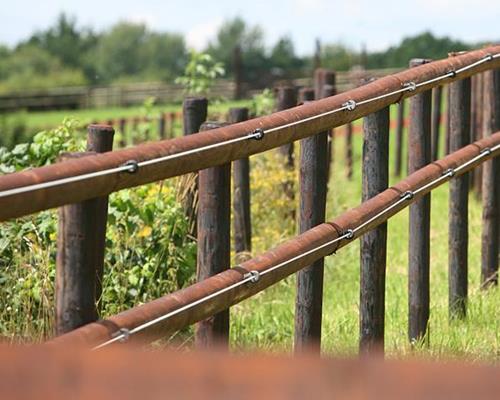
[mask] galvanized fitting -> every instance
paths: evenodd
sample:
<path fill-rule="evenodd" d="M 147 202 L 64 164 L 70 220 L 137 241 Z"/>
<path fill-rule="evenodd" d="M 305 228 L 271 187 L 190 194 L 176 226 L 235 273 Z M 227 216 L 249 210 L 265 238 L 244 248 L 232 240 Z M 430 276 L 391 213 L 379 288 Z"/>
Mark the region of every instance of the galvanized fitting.
<path fill-rule="evenodd" d="M 256 128 L 252 133 L 255 140 L 262 140 L 264 138 L 265 134 L 264 130 L 260 128 Z"/>
<path fill-rule="evenodd" d="M 131 174 L 135 174 L 139 169 L 139 165 L 137 161 L 135 160 L 130 160 L 126 162 L 121 166 L 128 167 L 130 167 L 124 172 L 127 172 Z"/>
<path fill-rule="evenodd" d="M 447 76 L 448 74 L 450 78 L 455 78 L 457 74 L 458 73 L 454 70 L 451 70 L 447 72 Z"/>
<path fill-rule="evenodd" d="M 443 172 L 443 176 L 448 175 L 446 176 L 452 177 L 454 176 L 456 172 L 453 168 L 450 168 L 448 169 Z"/>
<path fill-rule="evenodd" d="M 402 199 L 406 199 L 409 200 L 413 199 L 414 195 L 414 192 L 412 191 L 408 191 L 404 192 L 401 196 Z"/>
<path fill-rule="evenodd" d="M 355 101 L 351 99 L 341 105 L 347 110 L 350 111 L 356 110 L 355 109 L 357 105 L 356 101 Z"/>
<path fill-rule="evenodd" d="M 487 147 L 489 148 L 486 148 L 480 151 L 480 154 L 483 155 L 490 155 L 492 152 L 491 148 Z"/>
<path fill-rule="evenodd" d="M 354 230 L 352 229 L 348 229 L 344 232 L 343 236 L 347 239 L 349 239 L 349 240 L 354 238 Z"/>
<path fill-rule="evenodd" d="M 489 62 L 490 60 L 491 62 L 494 58 L 492 54 L 490 53 L 488 53 L 484 58 L 485 60 Z"/>
<path fill-rule="evenodd" d="M 126 328 L 120 328 L 119 331 L 115 332 L 115 334 L 113 334 L 113 337 L 120 337 L 119 341 L 123 343 L 128 341 L 130 336 L 130 330 Z"/>
<path fill-rule="evenodd" d="M 260 278 L 260 274 L 259 271 L 255 270 L 253 270 L 249 272 L 245 274 L 244 274 L 243 278 L 245 279 L 249 279 L 250 277 L 250 282 L 254 283 L 258 282 Z"/>
<path fill-rule="evenodd" d="M 410 93 L 411 92 L 415 91 L 417 87 L 415 82 L 411 81 L 412 82 L 407 82 L 403 84 L 403 87 L 407 89 Z"/>

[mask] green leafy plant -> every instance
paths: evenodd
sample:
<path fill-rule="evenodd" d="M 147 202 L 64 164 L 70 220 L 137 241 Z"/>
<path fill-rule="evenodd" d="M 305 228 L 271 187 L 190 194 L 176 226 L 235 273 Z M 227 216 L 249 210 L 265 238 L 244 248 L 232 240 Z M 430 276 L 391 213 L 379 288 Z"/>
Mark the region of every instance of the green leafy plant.
<path fill-rule="evenodd" d="M 188 222 L 177 199 L 176 183 L 172 180 L 121 191 L 110 195 L 103 289 L 100 305 L 103 316 L 109 315 L 159 297 L 183 287 L 193 281 L 195 268 L 196 243 L 189 235 Z M 0 232 L 0 268 L 2 272 L 0 279 L 0 335 L 18 340 L 42 340 L 52 334 L 54 319 L 54 290 L 57 229 L 57 212 L 50 210 L 3 223 Z M 37 134 L 33 143 L 18 145 L 13 151 L 1 150 L 1 169 L 5 172 L 16 171 L 31 166 L 41 166 L 55 161 L 61 152 L 80 150 L 83 145 L 83 138 L 78 138 L 73 131 L 76 123 L 70 120 L 66 120 L 59 128 Z"/>
<path fill-rule="evenodd" d="M 254 95 L 252 99 L 251 109 L 254 115 L 259 116 L 271 114 L 275 108 L 275 97 L 272 90 L 266 88 L 259 94 Z"/>
<path fill-rule="evenodd" d="M 40 132 L 34 136 L 32 142 L 18 144 L 10 151 L 4 147 L 0 148 L 0 173 L 9 173 L 21 170 L 30 167 L 38 167 L 49 164 L 54 162 L 61 153 L 67 152 L 84 151 L 84 146 L 83 137 L 79 137 L 78 132 L 79 123 L 76 119 L 65 118 L 61 125 L 54 129 Z"/>
<path fill-rule="evenodd" d="M 200 53 L 192 50 L 190 54 L 190 59 L 185 69 L 184 76 L 177 78 L 175 82 L 184 86 L 186 94 L 191 95 L 208 95 L 217 78 L 224 76 L 225 72 L 223 64 L 214 60 L 211 55 L 204 53 Z"/>

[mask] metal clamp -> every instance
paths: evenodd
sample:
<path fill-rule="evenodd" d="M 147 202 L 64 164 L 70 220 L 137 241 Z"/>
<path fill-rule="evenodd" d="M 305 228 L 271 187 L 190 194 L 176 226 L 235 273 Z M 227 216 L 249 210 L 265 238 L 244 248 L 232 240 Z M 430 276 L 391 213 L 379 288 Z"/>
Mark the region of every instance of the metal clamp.
<path fill-rule="evenodd" d="M 260 128 L 256 128 L 252 133 L 255 140 L 262 140 L 264 138 L 265 134 L 264 130 Z"/>
<path fill-rule="evenodd" d="M 341 105 L 347 110 L 350 111 L 356 110 L 355 109 L 357 105 L 356 101 L 355 101 L 351 99 Z"/>
<path fill-rule="evenodd" d="M 405 192 L 400 196 L 403 200 L 403 198 L 406 199 L 410 200 L 413 199 L 414 196 L 414 192 L 412 191 L 407 191 Z"/>
<path fill-rule="evenodd" d="M 119 341 L 123 343 L 128 341 L 130 337 L 130 330 L 126 328 L 121 328 L 111 336 L 113 336 L 113 338 L 118 337 L 120 337 Z"/>
<path fill-rule="evenodd" d="M 139 165 L 137 161 L 135 160 L 130 160 L 126 162 L 121 166 L 128 167 L 130 167 L 125 171 L 131 174 L 135 174 L 139 169 Z"/>
<path fill-rule="evenodd" d="M 447 72 L 447 76 L 448 74 L 450 78 L 455 78 L 457 76 L 457 72 L 455 70 L 451 70 Z"/>
<path fill-rule="evenodd" d="M 448 169 L 443 172 L 443 176 L 444 176 L 448 175 L 446 176 L 452 177 L 454 176 L 456 172 L 453 168 L 450 168 Z"/>
<path fill-rule="evenodd" d="M 411 81 L 412 82 L 407 82 L 403 84 L 403 87 L 407 89 L 410 93 L 411 92 L 415 91 L 417 87 L 415 82 Z"/>
<path fill-rule="evenodd" d="M 243 278 L 246 279 L 250 279 L 249 281 L 253 283 L 255 283 L 259 281 L 260 277 L 260 272 L 256 270 L 252 270 L 245 274 L 244 274 Z"/>
<path fill-rule="evenodd" d="M 352 229 L 348 229 L 344 232 L 343 236 L 347 239 L 349 239 L 349 240 L 354 238 L 354 230 Z"/>
<path fill-rule="evenodd" d="M 483 155 L 490 155 L 492 152 L 491 148 L 487 147 L 489 148 L 486 148 L 480 151 L 480 154 Z"/>
<path fill-rule="evenodd" d="M 494 56 L 490 53 L 489 53 L 483 58 L 487 61 L 492 61 L 494 58 Z"/>

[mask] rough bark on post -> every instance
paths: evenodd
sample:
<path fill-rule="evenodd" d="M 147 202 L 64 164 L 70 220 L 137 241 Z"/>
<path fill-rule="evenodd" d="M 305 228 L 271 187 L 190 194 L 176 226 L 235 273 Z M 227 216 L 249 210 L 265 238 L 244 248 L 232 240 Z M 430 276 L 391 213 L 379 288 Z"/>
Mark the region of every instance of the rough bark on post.
<path fill-rule="evenodd" d="M 350 180 L 352 180 L 353 174 L 353 154 L 352 143 L 353 127 L 353 123 L 348 123 L 345 127 L 345 136 L 346 140 L 345 145 L 346 172 L 346 177 Z"/>
<path fill-rule="evenodd" d="M 278 88 L 277 97 L 277 111 L 285 110 L 297 106 L 297 101 L 296 88 L 292 86 L 284 86 Z M 285 165 L 289 168 L 294 168 L 294 148 L 293 143 L 289 143 L 279 147 L 279 151 L 285 159 Z"/>
<path fill-rule="evenodd" d="M 432 160 L 434 161 L 439 159 L 440 132 L 441 122 L 442 86 L 438 86 L 433 89 L 433 97 L 432 120 L 432 141 L 431 146 L 432 150 Z"/>
<path fill-rule="evenodd" d="M 394 174 L 397 178 L 401 176 L 402 168 L 403 146 L 403 141 L 404 137 L 403 135 L 405 119 L 405 100 L 403 99 L 398 103 L 397 112 L 397 117 L 395 149 L 395 159 Z"/>
<path fill-rule="evenodd" d="M 250 198 L 250 171 L 249 158 L 247 157 L 233 162 L 233 207 L 234 229 L 234 246 L 236 254 L 245 254 L 249 255 L 251 251 L 251 221 Z M 248 108 L 231 108 L 229 111 L 229 123 L 235 123 L 248 120 L 249 112 Z"/>
<path fill-rule="evenodd" d="M 361 269 L 360 278 L 360 351 L 364 353 L 383 352 L 384 346 L 385 298 L 385 285 L 387 250 L 387 222 L 362 236 L 360 240 Z M 389 181 L 388 167 L 389 163 L 389 143 L 390 113 L 388 107 L 364 118 L 364 133 L 362 179 L 362 202 L 366 201 L 387 189 Z"/>
<path fill-rule="evenodd" d="M 81 203 L 67 205 L 59 208 L 59 224 L 57 244 L 56 271 L 56 334 L 59 335 L 96 320 L 98 315 L 98 308 L 97 303 L 101 297 L 108 207 L 108 196 L 85 201 Z M 91 154 L 107 152 L 112 150 L 114 131 L 111 126 L 99 125 L 92 125 L 88 127 L 87 149 L 88 153 L 67 154 L 64 158 L 76 158 Z"/>
<path fill-rule="evenodd" d="M 460 318 L 465 317 L 468 286 L 468 206 L 469 176 L 466 174 L 449 181 L 449 269 L 449 312 L 450 318 Z M 450 152 L 456 151 L 470 143 L 471 117 L 471 79 L 467 78 L 450 84 Z"/>
<path fill-rule="evenodd" d="M 475 117 L 472 121 L 474 125 L 474 140 L 480 140 L 483 136 L 483 105 L 484 93 L 483 78 L 484 74 L 481 73 L 475 76 L 476 80 L 475 90 L 474 91 L 475 96 L 474 106 L 473 104 Z M 482 192 L 482 164 L 474 169 L 474 191 L 477 199 L 481 200 Z"/>
<path fill-rule="evenodd" d="M 314 77 L 314 87 L 315 99 L 320 99 L 328 97 L 337 94 L 336 89 L 336 73 L 331 70 L 320 68 L 315 70 Z M 333 129 L 328 132 L 328 141 L 327 148 L 328 146 L 327 165 L 327 183 L 331 174 L 331 165 L 333 161 L 334 130 Z"/>
<path fill-rule="evenodd" d="M 430 193 L 409 206 L 409 290 L 409 337 L 412 342 L 423 338 L 426 334 L 429 316 L 429 300 L 430 296 L 429 289 L 430 247 L 430 214 L 431 210 Z M 412 150 L 409 152 L 409 174 L 413 173 L 431 162 L 431 124 L 432 90 L 414 95 L 410 100 L 410 116 L 409 139 L 408 148 Z M 421 65 L 429 61 L 420 59 L 415 59 L 410 62 L 411 67 Z"/>
<path fill-rule="evenodd" d="M 280 111 L 294 107 L 297 105 L 297 96 L 295 87 L 289 86 L 278 88 L 277 110 Z M 285 168 L 289 171 L 293 171 L 295 163 L 294 158 L 294 142 L 279 146 L 278 152 L 283 156 L 285 163 Z M 294 182 L 288 179 L 283 185 L 285 193 L 289 201 L 290 207 L 290 212 L 285 215 L 295 222 L 296 218 L 295 199 Z"/>
<path fill-rule="evenodd" d="M 451 130 L 450 123 L 450 85 L 446 85 L 446 93 L 447 99 L 446 103 L 447 105 L 446 116 L 446 121 L 445 140 L 445 144 L 444 155 L 446 155 L 450 154 L 450 128 Z"/>
<path fill-rule="evenodd" d="M 327 149 L 327 133 L 323 132 L 305 139 L 301 140 L 300 167 L 300 205 L 299 232 L 304 232 L 324 222 L 326 205 Z M 324 259 L 320 259 L 297 273 L 297 288 L 295 322 L 295 352 L 310 351 L 320 352 L 321 341 Z M 314 100 L 314 89 L 301 89 L 299 101 L 301 103 Z"/>
<path fill-rule="evenodd" d="M 185 136 L 199 132 L 201 126 L 205 121 L 207 117 L 208 107 L 208 99 L 201 97 L 191 97 L 185 99 L 183 103 L 183 134 Z M 195 237 L 197 230 L 196 226 L 197 220 L 196 216 L 198 199 L 198 174 L 186 174 L 181 179 L 180 185 L 182 192 L 181 197 L 184 210 L 189 222 L 189 231 L 192 237 Z"/>
<path fill-rule="evenodd" d="M 228 163 L 223 165 L 199 171 L 199 202 L 197 232 L 198 245 L 197 258 L 197 278 L 198 282 L 229 268 L 230 264 L 230 196 L 231 165 Z M 229 308 L 197 324 L 195 336 L 196 346 L 205 347 L 213 345 L 227 346 L 229 335 Z M 203 131 L 217 128 L 227 124 L 212 122 L 206 122 L 200 127 Z"/>
<path fill-rule="evenodd" d="M 500 158 L 498 157 L 487 161 L 483 164 L 482 181 L 482 193 L 483 207 L 482 222 L 483 226 L 482 235 L 481 280 L 483 288 L 498 284 L 500 212 Z M 484 91 L 483 96 L 483 136 L 487 137 L 500 129 L 500 70 L 494 70 L 485 72 L 483 78 Z"/>

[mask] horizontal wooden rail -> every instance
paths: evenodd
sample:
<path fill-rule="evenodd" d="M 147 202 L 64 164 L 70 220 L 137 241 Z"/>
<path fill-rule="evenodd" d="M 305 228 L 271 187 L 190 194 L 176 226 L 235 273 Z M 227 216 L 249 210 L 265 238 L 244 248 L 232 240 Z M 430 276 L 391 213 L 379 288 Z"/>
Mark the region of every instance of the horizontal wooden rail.
<path fill-rule="evenodd" d="M 128 310 L 104 320 L 92 323 L 55 339 L 50 343 L 93 346 L 101 344 L 114 336 L 121 328 L 132 329 L 182 307 L 192 303 L 241 281 L 244 275 L 251 271 L 257 271 L 262 274 L 258 281 L 233 288 L 222 295 L 214 297 L 168 319 L 150 326 L 139 333 L 130 337 L 133 341 L 158 339 L 219 312 L 250 297 L 309 265 L 319 259 L 331 254 L 360 236 L 388 220 L 388 219 L 447 180 L 443 179 L 436 183 L 430 184 L 451 168 L 455 168 L 469 162 L 465 167 L 456 172 L 456 176 L 462 175 L 486 160 L 500 155 L 500 132 L 476 142 L 418 170 L 392 187 L 343 214 L 332 221 L 313 228 L 273 249 L 234 268 L 225 271 L 196 284 L 143 305 Z M 339 237 L 347 230 L 356 228 L 362 225 L 362 229 L 355 230 L 352 239 L 346 239 L 305 255 L 304 254 Z M 407 201 L 396 203 L 406 191 L 414 191 L 425 186 L 425 190 L 420 191 Z M 285 261 L 304 255 L 280 268 L 262 275 L 265 270 Z M 482 150 L 494 148 L 496 149 L 488 153 Z M 478 159 L 479 154 L 485 155 Z"/>
<path fill-rule="evenodd" d="M 87 199 L 103 196 L 119 190 L 157 181 L 233 161 L 283 145 L 353 121 L 413 95 L 439 85 L 461 79 L 486 70 L 500 67 L 500 57 L 478 64 L 464 72 L 440 81 L 419 86 L 413 91 L 407 91 L 380 98 L 378 97 L 401 89 L 405 84 L 425 82 L 463 67 L 469 66 L 484 59 L 489 55 L 500 53 L 499 45 L 430 63 L 395 74 L 341 94 L 309 103 L 267 116 L 182 138 L 144 144 L 131 148 L 78 160 L 72 160 L 49 166 L 11 174 L 0 177 L 0 221 L 67 204 L 77 203 Z M 240 138 L 248 135 L 257 128 L 267 130 L 273 128 L 277 129 L 260 140 L 250 139 L 244 142 L 237 142 L 203 151 L 194 151 L 182 157 L 144 166 L 133 174 L 121 172 L 68 183 L 27 193 L 14 194 L 9 196 L 1 196 L 2 191 L 115 168 L 131 160 L 139 162 Z M 348 100 L 360 101 L 376 99 L 366 104 L 359 104 L 353 111 L 345 111 L 316 118 L 319 114 L 342 107 Z M 292 126 L 283 125 L 303 121 Z"/>

